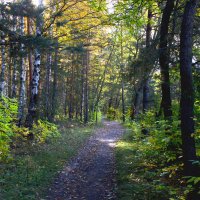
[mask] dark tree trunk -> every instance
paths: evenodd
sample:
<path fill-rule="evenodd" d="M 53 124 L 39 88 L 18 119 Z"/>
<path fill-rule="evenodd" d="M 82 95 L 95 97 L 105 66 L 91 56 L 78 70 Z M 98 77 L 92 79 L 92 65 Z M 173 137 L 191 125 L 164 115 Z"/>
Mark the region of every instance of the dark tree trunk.
<path fill-rule="evenodd" d="M 53 71 L 54 69 L 53 82 L 52 98 L 51 105 L 51 121 L 53 121 L 55 116 L 56 106 L 57 102 L 56 104 L 57 87 L 57 83 L 58 69 L 58 47 L 56 47 L 55 52 L 54 64 Z"/>
<path fill-rule="evenodd" d="M 85 87 L 84 80 L 85 82 L 84 75 L 84 70 L 85 72 L 84 67 L 84 56 L 83 54 L 82 61 L 83 67 L 82 71 L 81 82 L 81 101 L 80 116 L 82 122 L 83 120 L 84 106 L 85 97 L 84 93 L 85 95 Z"/>
<path fill-rule="evenodd" d="M 52 57 L 50 52 L 48 52 L 47 55 L 46 71 L 45 89 L 45 105 L 46 117 L 49 121 L 50 119 L 50 100 L 49 102 L 50 98 L 50 85 L 51 73 Z"/>
<path fill-rule="evenodd" d="M 31 95 L 31 84 L 33 69 L 32 71 L 33 66 L 32 57 L 32 50 L 30 49 L 28 49 L 28 68 L 29 66 L 28 71 L 28 72 L 27 79 L 28 77 L 27 91 L 28 89 L 27 94 L 27 99 L 28 97 L 28 100 Z M 28 16 L 27 19 L 27 33 L 29 37 L 31 34 L 31 20 Z"/>
<path fill-rule="evenodd" d="M 163 109 L 165 119 L 168 119 L 172 117 L 171 102 L 170 84 L 169 73 L 169 59 L 168 40 L 168 31 L 169 27 L 170 17 L 174 8 L 174 0 L 167 0 L 165 8 L 163 12 L 162 20 L 161 24 L 160 37 L 160 42 L 159 46 L 160 50 L 159 58 L 161 73 L 161 88 L 162 92 L 161 109 Z"/>
<path fill-rule="evenodd" d="M 181 101 L 180 105 L 181 119 L 182 146 L 183 154 L 184 168 L 186 176 L 195 176 L 197 171 L 191 161 L 197 159 L 195 145 L 195 141 L 193 136 L 194 132 L 194 91 L 193 87 L 192 66 L 192 43 L 193 25 L 196 7 L 199 1 L 197 0 L 189 0 L 186 4 L 184 12 L 182 24 L 181 28 L 180 41 L 180 64 L 181 86 Z M 196 199 L 195 197 L 190 199 Z"/>
<path fill-rule="evenodd" d="M 108 108 L 111 108 L 112 106 L 112 100 L 113 100 L 111 96 L 108 101 Z"/>
<path fill-rule="evenodd" d="M 125 103 L 124 88 L 124 63 L 123 48 L 123 27 L 121 22 L 121 80 L 122 78 L 121 82 L 121 86 L 122 94 L 121 92 L 122 106 L 122 120 L 124 123 L 126 119 L 125 116 Z"/>
<path fill-rule="evenodd" d="M 69 94 L 70 92 L 69 98 L 69 102 L 67 103 L 69 103 L 68 107 L 69 115 L 69 119 L 73 119 L 74 117 L 74 106 L 75 102 L 74 95 L 75 95 L 74 88 L 75 85 L 74 80 L 74 52 L 72 52 L 71 57 L 71 70 L 70 75 L 71 73 L 70 84 L 70 89 Z"/>
<path fill-rule="evenodd" d="M 72 104 L 71 100 L 69 100 L 68 105 L 68 111 L 69 119 L 73 119 L 73 111 Z"/>
<path fill-rule="evenodd" d="M 67 107 L 68 97 L 68 93 L 67 86 L 68 82 L 66 82 L 65 96 L 64 108 L 64 112 L 65 118 L 67 115 Z"/>
<path fill-rule="evenodd" d="M 124 82 L 122 79 L 122 119 L 124 123 L 126 119 L 125 118 L 125 104 L 124 91 Z"/>
<path fill-rule="evenodd" d="M 88 99 L 88 79 L 89 63 L 89 52 L 90 51 L 86 50 L 85 57 L 85 62 L 86 60 L 85 65 L 85 85 L 84 89 L 85 87 L 84 93 L 85 91 L 84 97 L 85 97 L 84 101 L 85 99 L 84 104 L 85 102 L 84 107 L 84 123 L 87 123 L 89 119 L 89 113 L 88 106 L 89 108 L 88 102 L 89 104 Z"/>

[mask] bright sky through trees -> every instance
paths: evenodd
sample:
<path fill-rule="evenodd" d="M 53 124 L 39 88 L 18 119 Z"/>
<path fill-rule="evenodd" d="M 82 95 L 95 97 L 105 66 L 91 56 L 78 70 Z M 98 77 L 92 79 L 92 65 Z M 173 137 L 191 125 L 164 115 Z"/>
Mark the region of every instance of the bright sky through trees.
<path fill-rule="evenodd" d="M 107 0 L 107 4 L 108 10 L 109 13 L 113 13 L 114 11 L 114 0 Z"/>
<path fill-rule="evenodd" d="M 41 0 L 32 0 L 32 1 L 34 5 L 39 5 L 39 4 Z M 14 0 L 1 0 L 1 2 L 7 3 L 8 2 L 14 2 Z"/>

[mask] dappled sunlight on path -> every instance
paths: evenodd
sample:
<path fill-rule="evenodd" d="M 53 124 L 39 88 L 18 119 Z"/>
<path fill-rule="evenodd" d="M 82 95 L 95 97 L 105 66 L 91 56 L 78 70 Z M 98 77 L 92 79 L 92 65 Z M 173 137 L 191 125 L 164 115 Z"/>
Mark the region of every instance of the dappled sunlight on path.
<path fill-rule="evenodd" d="M 72 199 L 97 200 L 101 200 L 116 199 L 116 181 L 115 176 L 116 172 L 115 167 L 115 163 L 114 148 L 116 143 L 121 137 L 124 131 L 122 127 L 116 122 L 112 122 L 104 121 L 104 127 L 97 129 L 95 134 L 91 137 L 85 145 L 83 149 L 81 149 L 79 153 L 63 170 L 56 179 L 53 184 L 49 190 L 48 195 L 46 199 L 51 200 L 68 200 Z"/>

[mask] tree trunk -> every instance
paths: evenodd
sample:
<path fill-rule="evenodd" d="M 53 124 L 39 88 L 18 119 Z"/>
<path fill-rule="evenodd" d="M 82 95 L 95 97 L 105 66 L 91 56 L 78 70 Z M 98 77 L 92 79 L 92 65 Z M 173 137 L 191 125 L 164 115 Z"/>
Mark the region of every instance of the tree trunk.
<path fill-rule="evenodd" d="M 32 61 L 32 50 L 30 49 L 28 49 L 28 56 L 29 70 L 28 69 L 29 76 L 27 76 L 28 80 L 27 91 L 28 89 L 27 94 L 27 99 L 28 97 L 28 100 L 31 95 L 31 83 L 33 70 L 32 69 L 33 64 Z M 27 18 L 27 32 L 30 37 L 31 34 L 31 20 L 28 16 Z"/>
<path fill-rule="evenodd" d="M 143 112 L 146 112 L 148 110 L 149 104 L 148 106 L 149 102 L 149 81 L 148 79 L 144 81 L 143 88 Z M 153 17 L 151 9 L 149 7 L 148 12 L 148 21 L 146 31 L 146 48 L 148 49 L 150 45 L 151 33 L 152 29 L 151 24 L 152 15 Z"/>
<path fill-rule="evenodd" d="M 37 116 L 37 103 L 39 91 L 40 70 L 41 60 L 41 56 L 39 47 L 38 46 L 35 50 L 35 57 L 33 73 L 31 83 L 31 92 L 29 105 L 28 109 L 28 113 L 26 119 L 25 126 L 31 128 L 32 128 L 34 122 Z M 42 19 L 42 13 L 41 13 L 37 20 L 36 33 L 36 38 L 37 38 L 41 37 Z M 42 1 L 40 1 L 40 7 L 42 7 Z"/>
<path fill-rule="evenodd" d="M 2 42 L 1 49 L 1 61 L 2 59 L 1 63 L 1 67 L 0 82 L 0 98 L 2 97 L 4 93 L 5 79 L 5 74 L 6 64 L 5 55 L 6 57 L 5 53 L 6 55 L 5 48 L 5 35 L 2 31 L 1 33 L 1 44 Z"/>
<path fill-rule="evenodd" d="M 53 71 L 54 69 L 53 82 L 52 98 L 51 107 L 51 121 L 53 121 L 55 116 L 56 106 L 57 102 L 56 104 L 57 87 L 57 83 L 58 69 L 58 45 L 55 50 L 54 66 Z"/>
<path fill-rule="evenodd" d="M 139 89 L 137 90 L 134 102 L 134 106 L 135 110 L 134 113 L 134 117 L 135 117 L 139 114 L 141 101 L 142 95 L 143 87 L 139 87 Z"/>
<path fill-rule="evenodd" d="M 50 83 L 51 73 L 52 57 L 50 52 L 48 52 L 47 55 L 46 71 L 45 90 L 45 103 L 46 117 L 49 121 L 50 119 L 50 100 L 49 102 L 50 98 Z"/>
<path fill-rule="evenodd" d="M 159 48 L 160 50 L 159 58 L 161 73 L 161 86 L 162 96 L 161 105 L 161 109 L 163 109 L 165 119 L 168 119 L 172 117 L 171 102 L 170 84 L 169 75 L 169 59 L 168 40 L 168 33 L 170 17 L 174 8 L 174 0 L 167 0 L 165 8 L 163 12 L 162 21 L 161 21 L 160 40 Z"/>
<path fill-rule="evenodd" d="M 74 116 L 74 106 L 75 102 L 74 95 L 75 95 L 74 90 L 74 85 L 75 87 L 74 80 L 74 52 L 72 52 L 71 57 L 71 71 L 70 75 L 71 73 L 70 84 L 70 93 L 69 100 L 68 104 L 69 103 L 68 107 L 69 109 L 68 108 L 69 114 L 69 119 L 73 119 L 74 118 L 73 114 Z"/>
<path fill-rule="evenodd" d="M 124 91 L 124 80 L 122 80 L 122 119 L 124 123 L 125 121 L 125 104 Z"/>
<path fill-rule="evenodd" d="M 12 79 L 11 92 L 11 96 L 12 98 L 16 98 L 17 92 L 17 56 L 13 54 L 17 54 L 17 50 L 18 52 L 16 45 L 13 45 L 12 47 L 13 49 L 11 50 L 13 50 L 12 54 L 13 58 L 12 60 L 13 64 Z M 13 16 L 13 23 L 14 21 L 13 28 L 14 33 L 17 29 L 17 17 Z"/>
<path fill-rule="evenodd" d="M 66 86 L 65 91 L 65 95 L 64 108 L 64 114 L 66 118 L 67 115 L 67 107 L 68 97 L 68 93 L 67 86 L 68 82 L 66 82 L 66 84 L 65 88 Z"/>
<path fill-rule="evenodd" d="M 121 25 L 121 75 L 122 79 L 121 83 L 122 95 L 121 93 L 122 97 L 121 95 L 122 101 L 122 121 L 125 122 L 125 106 L 124 91 L 124 62 L 123 58 L 124 60 L 123 53 L 123 31 L 122 22 Z"/>
<path fill-rule="evenodd" d="M 133 102 L 131 116 L 131 120 L 134 120 L 137 116 L 139 113 L 140 106 L 143 89 L 143 86 L 141 86 L 136 90 L 135 91 L 135 95 L 133 99 Z"/>
<path fill-rule="evenodd" d="M 26 70 L 24 54 L 24 45 L 22 42 L 21 47 L 21 60 L 20 67 L 21 65 L 20 74 L 20 86 L 19 99 L 18 116 L 18 126 L 21 126 L 24 116 L 24 110 L 26 102 Z M 20 25 L 21 35 L 24 35 L 24 19 L 22 16 L 20 20 Z"/>
<path fill-rule="evenodd" d="M 81 80 L 81 101 L 80 116 L 82 122 L 83 120 L 84 106 L 85 102 L 84 104 L 85 100 L 85 78 L 84 73 L 85 75 L 85 71 L 84 67 L 85 69 L 84 64 L 84 53 L 82 56 L 82 64 L 83 66 Z"/>
<path fill-rule="evenodd" d="M 143 91 L 143 103 L 142 101 L 143 105 L 143 113 L 144 113 L 148 110 L 149 104 L 149 80 L 145 80 L 144 82 Z"/>
<path fill-rule="evenodd" d="M 195 141 L 193 136 L 194 132 L 194 91 L 193 87 L 192 66 L 192 43 L 193 25 L 196 7 L 198 3 L 198 0 L 191 0 L 187 1 L 184 12 L 182 24 L 181 28 L 180 41 L 180 64 L 181 86 L 181 101 L 180 105 L 181 119 L 182 146 L 183 154 L 184 168 L 186 176 L 196 176 L 196 171 L 194 165 L 192 165 L 192 161 L 197 159 L 195 145 Z"/>
<path fill-rule="evenodd" d="M 84 105 L 84 123 L 86 124 L 88 122 L 89 118 L 89 114 L 88 107 L 89 107 L 88 102 L 89 104 L 88 99 L 88 78 L 89 62 L 89 50 L 86 50 L 85 57 L 85 62 L 86 60 L 85 65 L 85 85 L 84 89 L 85 87 L 84 93 L 85 91 L 84 98 L 85 96 L 84 101 L 85 104 Z"/>
<path fill-rule="evenodd" d="M 16 98 L 17 90 L 17 60 L 14 56 L 13 61 L 13 70 L 12 85 L 12 98 Z"/>
<path fill-rule="evenodd" d="M 9 65 L 8 80 L 8 97 L 11 98 L 12 96 L 12 70 L 13 58 L 12 57 L 13 45 L 10 45 L 10 53 L 9 58 L 10 56 L 9 61 Z"/>

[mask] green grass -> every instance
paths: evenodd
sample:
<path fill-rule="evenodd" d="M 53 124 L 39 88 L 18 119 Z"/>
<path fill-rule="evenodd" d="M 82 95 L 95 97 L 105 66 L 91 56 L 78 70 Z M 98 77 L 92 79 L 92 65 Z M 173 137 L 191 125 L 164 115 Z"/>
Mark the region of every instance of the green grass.
<path fill-rule="evenodd" d="M 161 171 L 158 166 L 152 165 L 150 160 L 153 158 L 149 157 L 149 159 L 143 155 L 143 149 L 142 142 L 140 142 L 135 138 L 132 130 L 128 130 L 123 139 L 118 142 L 116 149 L 117 173 L 118 187 L 117 194 L 119 200 L 164 200 L 183 199 L 181 198 L 177 198 L 175 190 L 170 186 L 160 177 Z"/>
<path fill-rule="evenodd" d="M 68 128 L 65 127 L 61 128 L 62 137 L 54 141 L 50 141 L 46 144 L 40 145 L 29 145 L 21 144 L 25 146 L 19 148 L 15 153 L 13 161 L 9 163 L 0 165 L 0 199 L 7 200 L 24 200 L 41 199 L 51 182 L 58 172 L 71 157 L 73 157 L 81 146 L 92 133 L 94 128 L 90 127 L 72 127 Z"/>

